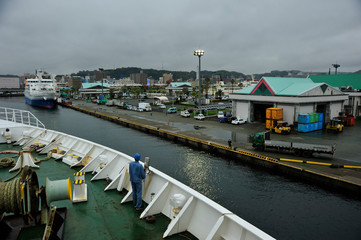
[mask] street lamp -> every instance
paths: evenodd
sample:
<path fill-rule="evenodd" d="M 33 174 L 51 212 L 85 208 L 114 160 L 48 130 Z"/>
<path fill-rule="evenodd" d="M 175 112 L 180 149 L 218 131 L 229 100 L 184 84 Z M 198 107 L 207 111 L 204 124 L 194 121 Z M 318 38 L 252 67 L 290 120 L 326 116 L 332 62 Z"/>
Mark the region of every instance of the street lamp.
<path fill-rule="evenodd" d="M 199 50 L 194 50 L 194 55 L 197 56 L 198 56 L 199 60 L 198 72 L 199 84 L 199 97 L 198 106 L 200 112 L 201 100 L 201 78 L 200 74 L 201 68 L 201 56 L 205 55 L 204 54 L 204 50 L 197 49 Z"/>

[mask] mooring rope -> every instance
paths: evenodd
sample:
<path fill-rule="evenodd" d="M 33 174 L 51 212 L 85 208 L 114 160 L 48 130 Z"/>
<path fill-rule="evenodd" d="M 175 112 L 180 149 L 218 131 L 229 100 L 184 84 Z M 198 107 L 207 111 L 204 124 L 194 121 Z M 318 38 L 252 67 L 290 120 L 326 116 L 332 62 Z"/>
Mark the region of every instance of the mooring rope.
<path fill-rule="evenodd" d="M 14 160 L 12 157 L 7 157 L 5 158 L 1 158 L 0 161 L 0 168 L 5 168 L 13 165 L 15 161 Z"/>
<path fill-rule="evenodd" d="M 16 214 L 20 212 L 21 210 L 21 197 L 20 178 L 18 178 L 8 183 L 2 182 L 0 184 L 0 213 L 6 212 L 10 213 L 14 213 Z"/>
<path fill-rule="evenodd" d="M 4 182 L 8 182 L 10 180 L 14 178 L 22 171 L 23 167 L 22 168 L 23 162 L 23 154 L 24 153 L 20 152 L 20 160 L 21 162 L 20 167 L 17 173 L 11 177 L 7 178 L 9 179 L 4 180 Z"/>

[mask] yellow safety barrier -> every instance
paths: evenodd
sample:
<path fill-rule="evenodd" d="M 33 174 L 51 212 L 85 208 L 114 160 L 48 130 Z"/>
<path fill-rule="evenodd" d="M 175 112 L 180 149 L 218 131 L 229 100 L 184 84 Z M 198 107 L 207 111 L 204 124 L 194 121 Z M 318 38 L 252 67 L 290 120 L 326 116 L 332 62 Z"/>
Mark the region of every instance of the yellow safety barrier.
<path fill-rule="evenodd" d="M 326 166 L 334 168 L 342 168 L 357 169 L 361 169 L 361 166 L 344 165 L 340 165 L 328 163 L 319 162 L 311 161 L 307 161 L 291 159 L 280 158 L 279 160 L 281 161 L 290 162 L 301 163 L 317 165 Z"/>
<path fill-rule="evenodd" d="M 344 168 L 359 169 L 361 169 L 361 166 L 356 166 L 344 165 Z"/>
<path fill-rule="evenodd" d="M 333 164 L 318 162 L 310 161 L 306 161 L 307 164 L 321 165 L 326 166 L 330 166 Z"/>

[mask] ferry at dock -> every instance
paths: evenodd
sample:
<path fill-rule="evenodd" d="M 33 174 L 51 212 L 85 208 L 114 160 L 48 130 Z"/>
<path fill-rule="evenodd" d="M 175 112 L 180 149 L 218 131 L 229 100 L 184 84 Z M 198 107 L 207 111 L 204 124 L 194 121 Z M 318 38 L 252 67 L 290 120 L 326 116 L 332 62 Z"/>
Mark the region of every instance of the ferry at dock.
<path fill-rule="evenodd" d="M 9 141 L 21 149 L 38 148 L 35 154 L 44 154 L 51 158 L 40 163 L 29 158 L 17 162 L 14 168 L 25 162 L 37 171 L 38 175 L 42 177 L 46 174 L 49 178 L 53 179 L 52 173 L 63 177 L 75 175 L 76 171 L 88 175 L 85 179 L 88 186 L 87 197 L 87 203 L 69 204 L 66 227 L 67 236 L 63 239 L 84 239 L 84 235 L 101 236 L 95 231 L 89 231 L 89 226 L 98 229 L 105 229 L 113 236 L 122 236 L 125 240 L 135 236 L 139 239 L 159 239 L 169 237 L 175 237 L 186 232 L 191 235 L 191 239 L 275 239 L 269 235 L 200 193 L 151 166 L 146 167 L 146 178 L 143 183 L 143 200 L 145 207 L 135 219 L 134 215 L 135 211 L 132 205 L 132 190 L 129 178 L 129 163 L 135 160 L 132 157 L 116 150 L 87 140 L 64 133 L 48 129 L 30 112 L 21 110 L 0 107 L 0 133 L 5 133 L 8 128 L 10 133 L 0 135 L 0 146 L 11 146 L 5 143 Z M 165 221 L 158 220 L 148 226 L 142 227 L 147 219 L 151 219 L 152 216 L 169 219 Z M 4 179 L 10 175 L 4 176 L 6 171 L 0 171 L 0 176 Z M 72 198 L 76 198 L 75 189 L 75 184 Z M 92 219 L 102 219 L 102 221 L 92 221 Z M 158 229 L 163 233 L 159 233 L 152 229 Z M 0 208 L 0 217 L 4 210 Z M 6 212 L 12 211 L 9 206 Z M 136 228 L 131 224 L 134 220 Z M 125 221 L 122 226 L 119 221 Z M 162 224 L 167 224 L 163 227 L 158 226 Z M 52 195 L 59 196 L 58 192 Z M 0 200 L 5 198 L 0 195 Z M 99 199 L 102 195 L 105 199 Z M 121 196 L 120 201 L 116 200 Z M 18 184 L 16 182 L 10 186 Z"/>
<path fill-rule="evenodd" d="M 59 94 L 57 90 L 58 89 L 55 80 L 51 75 L 46 72 L 42 70 L 36 70 L 36 77 L 32 78 L 25 79 L 25 89 L 24 93 L 25 99 L 27 104 L 34 106 L 46 108 L 54 108 L 57 103 L 57 98 Z"/>

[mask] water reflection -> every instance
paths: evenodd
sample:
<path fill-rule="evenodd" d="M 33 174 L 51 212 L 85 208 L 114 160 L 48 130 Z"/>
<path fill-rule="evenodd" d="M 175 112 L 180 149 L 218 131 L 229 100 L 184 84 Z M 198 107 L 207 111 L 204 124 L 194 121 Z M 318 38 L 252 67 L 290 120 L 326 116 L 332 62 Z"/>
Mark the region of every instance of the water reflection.
<path fill-rule="evenodd" d="M 184 154 L 183 161 L 180 161 L 180 167 L 178 170 L 178 172 L 186 177 L 189 187 L 190 187 L 198 191 L 203 193 L 207 196 L 212 199 L 216 198 L 220 190 L 215 186 L 219 186 L 220 175 L 219 177 L 218 172 L 219 171 L 215 171 L 211 162 L 210 156 L 205 154 L 200 154 L 192 150 L 188 149 Z"/>

